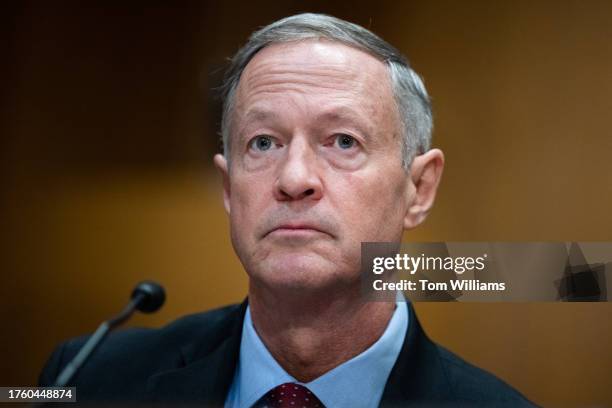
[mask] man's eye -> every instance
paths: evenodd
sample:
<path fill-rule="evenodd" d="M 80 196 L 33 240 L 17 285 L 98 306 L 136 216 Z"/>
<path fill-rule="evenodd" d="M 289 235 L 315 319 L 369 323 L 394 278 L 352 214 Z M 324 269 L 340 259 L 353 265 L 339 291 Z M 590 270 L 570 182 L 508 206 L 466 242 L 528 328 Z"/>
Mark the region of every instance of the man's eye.
<path fill-rule="evenodd" d="M 336 140 L 338 145 L 341 149 L 349 149 L 355 146 L 356 142 L 356 139 L 351 136 L 344 134 L 340 134 L 336 136 Z"/>
<path fill-rule="evenodd" d="M 270 136 L 260 135 L 251 140 L 250 144 L 250 148 L 261 151 L 266 151 L 270 149 L 273 145 L 273 141 L 271 137 Z"/>

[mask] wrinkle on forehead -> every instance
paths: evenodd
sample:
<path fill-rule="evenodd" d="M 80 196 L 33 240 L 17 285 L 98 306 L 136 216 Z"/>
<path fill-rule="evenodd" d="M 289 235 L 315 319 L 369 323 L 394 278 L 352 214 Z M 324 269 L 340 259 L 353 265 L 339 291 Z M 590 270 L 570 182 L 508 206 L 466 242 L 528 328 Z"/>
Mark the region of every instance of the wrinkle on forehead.
<path fill-rule="evenodd" d="M 392 95 L 388 70 L 382 62 L 364 51 L 332 41 L 313 40 L 276 44 L 266 47 L 253 57 L 243 72 L 238 89 L 240 99 L 245 100 L 260 92 L 293 90 L 299 92 L 335 91 L 340 97 L 344 91 L 351 96 L 369 88 L 368 95 L 378 99 Z"/>
<path fill-rule="evenodd" d="M 318 40 L 312 39 L 300 41 L 273 44 L 259 51 L 247 65 L 245 72 L 257 72 L 257 69 L 264 68 L 269 69 L 269 65 L 286 66 L 294 66 L 298 64 L 302 67 L 310 69 L 318 67 L 328 70 L 346 72 L 347 68 L 357 61 L 361 64 L 354 69 L 354 73 L 363 72 L 369 64 L 370 70 L 377 69 L 382 72 L 386 70 L 385 66 L 380 60 L 369 54 L 356 48 L 337 42 L 322 39 Z"/>
<path fill-rule="evenodd" d="M 315 92 L 319 90 L 333 90 L 354 93 L 354 87 L 361 83 L 358 73 L 347 71 L 344 67 L 336 66 L 323 66 L 319 64 L 314 64 L 299 66 L 290 63 L 280 64 L 273 64 L 268 62 L 259 65 L 250 72 L 244 79 L 242 90 L 243 96 L 247 98 L 251 95 L 273 89 L 282 91 L 289 89 Z"/>

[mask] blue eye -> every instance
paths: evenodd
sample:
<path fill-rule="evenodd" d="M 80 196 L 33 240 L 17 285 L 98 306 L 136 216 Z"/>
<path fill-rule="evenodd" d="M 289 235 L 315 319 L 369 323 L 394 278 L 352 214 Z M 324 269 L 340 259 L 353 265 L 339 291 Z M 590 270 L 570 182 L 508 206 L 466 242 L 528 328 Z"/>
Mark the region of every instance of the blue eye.
<path fill-rule="evenodd" d="M 272 139 L 268 136 L 262 135 L 254 138 L 250 143 L 250 147 L 260 151 L 266 151 L 270 149 L 272 147 L 273 143 Z"/>
<path fill-rule="evenodd" d="M 355 145 L 356 141 L 354 137 L 344 134 L 339 134 L 336 139 L 337 141 L 338 146 L 342 149 L 349 149 L 353 147 Z"/>

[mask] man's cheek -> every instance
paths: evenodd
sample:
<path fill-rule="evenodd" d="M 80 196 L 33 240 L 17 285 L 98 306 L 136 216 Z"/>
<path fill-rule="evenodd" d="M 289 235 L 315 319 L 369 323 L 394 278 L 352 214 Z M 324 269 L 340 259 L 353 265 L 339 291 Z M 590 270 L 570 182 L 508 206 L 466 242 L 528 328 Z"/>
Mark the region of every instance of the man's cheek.
<path fill-rule="evenodd" d="M 232 196 L 235 207 L 239 209 L 241 213 L 247 212 L 254 207 L 258 206 L 257 200 L 258 201 L 262 195 L 260 193 L 261 189 L 257 188 L 254 183 L 251 185 L 241 183 L 234 186 L 232 192 Z"/>

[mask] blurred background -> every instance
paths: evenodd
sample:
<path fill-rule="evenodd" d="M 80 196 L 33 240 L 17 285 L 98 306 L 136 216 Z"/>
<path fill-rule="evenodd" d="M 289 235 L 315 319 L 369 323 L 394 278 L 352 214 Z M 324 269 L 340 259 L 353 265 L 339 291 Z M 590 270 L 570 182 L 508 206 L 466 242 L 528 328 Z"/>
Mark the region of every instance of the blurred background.
<path fill-rule="evenodd" d="M 423 77 L 433 99 L 435 114 L 434 145 L 446 152 L 447 164 L 437 203 L 427 222 L 404 237 L 412 241 L 612 241 L 612 177 L 610 116 L 612 111 L 612 3 L 604 1 L 377 1 L 373 2 L 305 1 L 225 2 L 221 1 L 12 1 L 0 5 L 1 78 L 0 99 L 0 228 L 1 311 L 0 386 L 33 385 L 49 353 L 63 339 L 93 331 L 100 322 L 121 309 L 135 283 L 146 278 L 162 281 L 169 293 L 165 308 L 154 316 L 137 316 L 130 325 L 160 326 L 184 314 L 243 300 L 246 292 L 246 277 L 231 248 L 219 181 L 212 165 L 212 155 L 219 150 L 220 105 L 211 89 L 218 86 L 226 61 L 255 29 L 287 15 L 308 11 L 332 14 L 368 27 L 404 52 Z M 529 303 L 477 304 L 418 303 L 415 307 L 426 330 L 438 342 L 510 383 L 534 401 L 545 406 L 612 406 L 612 304 Z"/>

